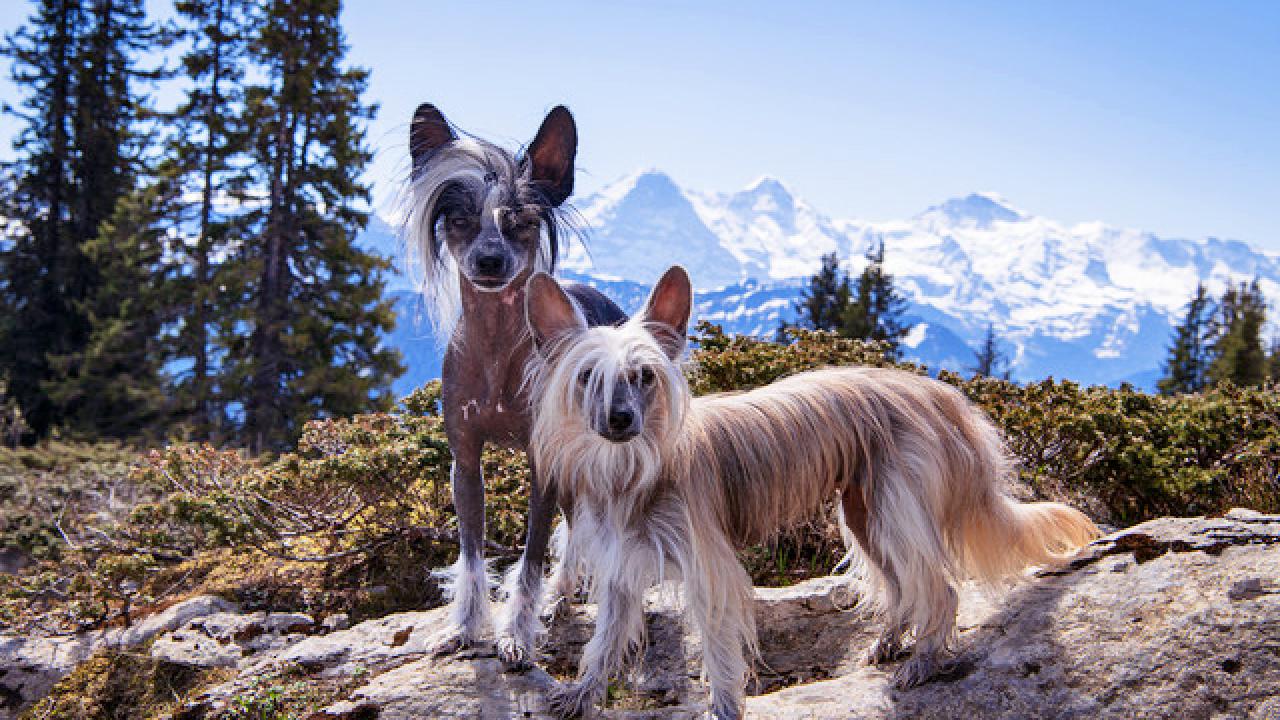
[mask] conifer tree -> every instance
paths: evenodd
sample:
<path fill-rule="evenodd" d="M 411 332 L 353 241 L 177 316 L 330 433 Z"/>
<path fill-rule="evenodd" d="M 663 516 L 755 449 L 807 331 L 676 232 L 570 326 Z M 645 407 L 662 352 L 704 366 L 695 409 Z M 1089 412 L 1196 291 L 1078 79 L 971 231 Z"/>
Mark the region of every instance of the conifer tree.
<path fill-rule="evenodd" d="M 884 270 L 884 245 L 882 240 L 867 252 L 866 258 L 868 263 L 854 283 L 851 301 L 846 306 L 841 318 L 841 334 L 852 338 L 878 340 L 889 344 L 889 357 L 898 358 L 900 343 L 910 329 L 910 325 L 904 323 L 902 317 L 908 304 L 894 284 L 892 275 Z"/>
<path fill-rule="evenodd" d="M 788 333 L 789 325 L 785 320 L 780 319 L 778 324 L 775 329 L 773 338 L 773 342 L 778 344 L 785 345 L 790 343 L 790 337 Z"/>
<path fill-rule="evenodd" d="M 173 207 L 175 192 L 173 185 L 163 179 L 120 199 L 111 218 L 102 224 L 99 233 L 83 247 L 86 257 L 97 269 L 101 279 L 90 296 L 77 304 L 90 326 L 88 341 L 76 354 L 51 359 L 55 378 L 47 383 L 49 396 L 61 412 L 61 426 L 74 435 L 82 437 L 111 437 L 120 439 L 163 438 L 175 410 L 164 365 L 172 358 L 172 349 L 165 336 L 166 327 L 175 322 L 178 306 L 174 276 L 178 267 L 164 261 L 171 248 L 167 210 Z"/>
<path fill-rule="evenodd" d="M 974 353 L 975 357 L 974 365 L 970 368 L 976 375 L 1006 380 L 1010 379 L 1011 374 L 1009 357 L 1003 349 L 992 324 L 989 324 L 982 344 Z"/>
<path fill-rule="evenodd" d="M 1219 304 L 1214 324 L 1213 359 L 1207 370 L 1209 380 L 1216 384 L 1229 382 L 1241 387 L 1260 386 L 1265 380 L 1268 372 L 1266 355 L 1262 343 L 1262 330 L 1266 322 L 1266 304 L 1257 279 L 1249 283 L 1241 283 L 1237 286 L 1229 286 Z"/>
<path fill-rule="evenodd" d="M 1169 356 L 1165 364 L 1164 375 L 1158 383 L 1159 392 L 1166 395 L 1197 392 L 1205 387 L 1207 381 L 1209 320 L 1213 314 L 1213 304 L 1203 283 L 1198 283 L 1182 323 L 1176 328 L 1172 345 L 1169 350 Z"/>
<path fill-rule="evenodd" d="M 143 66 L 140 58 L 164 38 L 145 17 L 142 0 L 41 0 L 26 26 L 6 38 L 3 54 L 12 61 L 12 78 L 26 93 L 21 110 L 5 106 L 23 125 L 14 143 L 16 159 L 6 167 L 14 191 L 4 212 L 11 221 L 9 236 L 0 253 L 0 304 L 5 309 L 0 324 L 0 370 L 8 376 L 7 396 L 17 401 L 35 435 L 45 435 L 68 411 L 54 401 L 49 392 L 88 344 L 93 327 L 85 309 L 103 277 L 85 250 L 115 209 L 117 201 L 134 187 L 141 148 L 139 82 L 155 77 L 155 71 Z"/>
<path fill-rule="evenodd" d="M 243 402 L 245 428 L 250 446 L 258 451 L 278 447 L 294 437 L 304 421 L 323 414 L 350 414 L 390 405 L 389 381 L 401 371 L 398 353 L 381 345 L 381 335 L 394 326 L 392 302 L 381 297 L 388 261 L 358 249 L 354 237 L 367 221 L 368 189 L 359 179 L 371 156 L 364 144 L 364 124 L 375 111 L 360 100 L 369 76 L 365 70 L 342 67 L 346 47 L 339 21 L 339 0 L 272 0 L 266 7 L 260 33 L 251 46 L 252 58 L 265 69 L 265 83 L 248 87 L 245 98 L 252 162 L 247 168 L 253 185 L 264 190 L 265 203 L 245 215 L 251 234 L 234 266 L 246 290 L 243 321 L 251 328 L 247 341 L 230 347 L 228 385 Z"/>
<path fill-rule="evenodd" d="M 841 269 L 837 254 L 833 252 L 822 256 L 820 271 L 810 278 L 808 287 L 801 291 L 801 299 L 794 305 L 799 316 L 798 320 L 801 325 L 816 330 L 834 331 L 839 329 L 842 313 L 849 301 L 850 295 L 849 279 Z"/>
<path fill-rule="evenodd" d="M 0 251 L 0 289 L 3 293 L 3 311 L 0 315 L 0 372 L 6 376 L 6 398 L 15 401 L 30 428 L 43 435 L 55 420 L 53 408 L 41 386 L 50 376 L 47 354 L 69 350 L 78 344 L 81 329 L 72 314 L 65 291 L 69 277 L 81 272 L 71 220 L 76 202 L 71 168 L 76 58 L 86 16 L 79 0 L 44 0 L 22 28 L 5 38 L 4 55 L 12 62 L 12 81 L 27 93 L 20 110 L 6 103 L 5 111 L 16 116 L 23 126 L 13 142 L 17 160 L 6 165 L 6 240 Z"/>
<path fill-rule="evenodd" d="M 247 178 L 239 170 L 249 151 L 244 123 L 244 69 L 249 59 L 249 41 L 257 26 L 256 4 L 251 0 L 179 0 L 175 4 L 184 50 L 180 71 L 187 83 L 187 94 L 172 116 L 173 131 L 168 146 L 168 172 L 186 192 L 176 198 L 175 217 L 187 241 L 178 255 L 189 271 L 179 278 L 187 305 L 175 342 L 175 354 L 182 362 L 183 371 L 175 380 L 180 414 L 190 422 L 193 436 L 204 439 L 218 436 L 227 424 L 225 402 L 220 399 L 218 377 L 221 357 L 225 354 L 226 338 L 234 326 L 225 320 L 234 314 L 237 283 L 233 273 L 223 273 L 220 260 L 241 237 L 236 201 L 244 199 L 240 183 Z"/>

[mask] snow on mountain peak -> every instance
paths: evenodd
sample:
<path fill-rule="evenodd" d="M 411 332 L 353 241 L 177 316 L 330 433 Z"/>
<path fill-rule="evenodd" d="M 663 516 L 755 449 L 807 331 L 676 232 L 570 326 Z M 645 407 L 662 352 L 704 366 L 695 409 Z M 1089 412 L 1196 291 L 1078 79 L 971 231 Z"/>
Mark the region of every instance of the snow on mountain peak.
<path fill-rule="evenodd" d="M 747 185 L 739 194 L 770 195 L 778 196 L 779 195 L 791 197 L 793 194 L 789 188 L 779 179 L 769 175 L 762 175 Z"/>
<path fill-rule="evenodd" d="M 785 185 L 778 180 L 769 176 L 763 176 L 730 197 L 729 202 L 732 209 L 739 212 L 773 215 L 780 223 L 792 223 L 796 202 L 793 195 Z"/>
<path fill-rule="evenodd" d="M 721 239 L 706 226 L 685 191 L 667 174 L 654 168 L 635 173 L 607 186 L 581 203 L 580 214 L 586 226 L 587 248 L 577 244 L 571 246 L 563 267 L 576 272 L 599 274 L 652 283 L 669 265 L 677 263 L 697 270 L 703 287 L 714 287 L 734 283 L 743 279 L 740 260 L 724 247 Z"/>
<path fill-rule="evenodd" d="M 1007 201 L 997 194 L 988 192 L 970 194 L 963 197 L 952 198 L 939 205 L 931 207 L 916 218 L 923 219 L 943 218 L 950 223 L 970 224 L 980 228 L 987 228 L 996 222 L 1016 222 L 1024 219 L 1023 214 L 1014 209 Z"/>

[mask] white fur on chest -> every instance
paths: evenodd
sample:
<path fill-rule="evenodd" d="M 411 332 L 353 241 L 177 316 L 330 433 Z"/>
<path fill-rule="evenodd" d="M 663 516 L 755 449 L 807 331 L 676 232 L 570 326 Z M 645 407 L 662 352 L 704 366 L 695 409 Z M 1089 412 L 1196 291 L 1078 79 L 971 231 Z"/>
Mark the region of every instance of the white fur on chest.
<path fill-rule="evenodd" d="M 592 584 L 617 582 L 633 587 L 651 587 L 664 581 L 682 579 L 690 557 L 689 533 L 686 527 L 687 516 L 682 505 L 676 500 L 661 501 L 652 505 L 647 513 L 638 513 L 622 498 L 623 502 L 579 502 L 575 508 L 570 538 Z"/>

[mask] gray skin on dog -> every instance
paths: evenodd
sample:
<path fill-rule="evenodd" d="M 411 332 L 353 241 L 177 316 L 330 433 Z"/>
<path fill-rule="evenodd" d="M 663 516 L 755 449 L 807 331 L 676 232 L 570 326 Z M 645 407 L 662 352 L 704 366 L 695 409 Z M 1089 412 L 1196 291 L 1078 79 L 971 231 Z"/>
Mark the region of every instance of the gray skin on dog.
<path fill-rule="evenodd" d="M 453 600 L 456 631 L 436 649 L 437 653 L 455 652 L 476 640 L 487 620 L 488 586 L 483 560 L 485 525 L 481 453 L 486 443 L 523 450 L 528 443 L 531 423 L 525 378 L 526 366 L 534 349 L 524 316 L 526 280 L 538 269 L 554 270 L 556 252 L 555 211 L 572 193 L 577 137 L 575 124 L 567 109 L 558 106 L 550 112 L 526 152 L 518 157 L 486 143 L 480 153 L 465 150 L 479 141 L 460 140 L 434 105 L 422 104 L 415 113 L 409 137 L 415 178 L 432 178 L 429 221 L 437 246 L 428 252 L 429 261 L 440 262 L 447 251 L 458 271 L 461 313 L 447 347 L 442 370 L 443 421 L 453 457 L 451 483 L 461 538 Z M 545 558 L 556 508 L 555 493 L 540 491 L 541 483 L 532 481 L 526 543 L 522 558 L 507 581 L 508 599 L 496 634 L 500 658 L 514 667 L 524 667 L 533 657 Z M 584 285 L 565 285 L 589 325 L 620 324 L 627 316 L 606 296 Z M 576 587 L 576 573 L 570 568 L 562 581 Z M 459 166 L 458 180 L 450 180 L 453 165 Z M 537 268 L 540 252 L 544 252 L 543 268 Z M 542 245 L 548 231 L 551 247 Z"/>

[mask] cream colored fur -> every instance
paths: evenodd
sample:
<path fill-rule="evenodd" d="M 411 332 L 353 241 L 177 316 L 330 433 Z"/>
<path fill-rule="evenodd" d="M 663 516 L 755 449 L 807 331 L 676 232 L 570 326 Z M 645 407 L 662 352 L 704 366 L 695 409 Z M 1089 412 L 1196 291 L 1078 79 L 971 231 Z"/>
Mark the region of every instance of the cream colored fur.
<path fill-rule="evenodd" d="M 654 337 L 652 321 L 641 315 L 620 328 L 590 328 L 566 334 L 546 353 L 550 364 L 536 376 L 531 454 L 543 478 L 554 478 L 566 506 L 574 507 L 572 544 L 591 579 L 591 592 L 601 607 L 595 635 L 585 650 L 579 683 L 555 695 L 556 706 L 566 714 L 581 713 L 600 700 L 606 683 L 624 657 L 642 642 L 641 594 L 662 578 L 683 578 L 689 610 L 701 630 L 714 717 L 738 718 L 748 667 L 745 656 L 756 651 L 752 585 L 735 552 L 808 518 L 840 498 L 851 549 L 867 573 L 888 628 L 872 655 L 878 661 L 896 655 L 907 633 L 916 637 L 915 655 L 899 671 L 896 682 L 904 688 L 927 680 L 955 635 L 956 582 L 967 575 L 996 584 L 1032 565 L 1060 561 L 1099 532 L 1081 512 L 1057 503 L 1019 504 L 1003 490 L 1012 467 L 995 426 L 952 386 L 899 370 L 847 367 L 805 372 L 752 391 L 692 398 L 680 368 Z M 647 365 L 657 376 L 641 434 L 628 442 L 612 443 L 593 431 L 587 418 L 628 372 Z"/>

